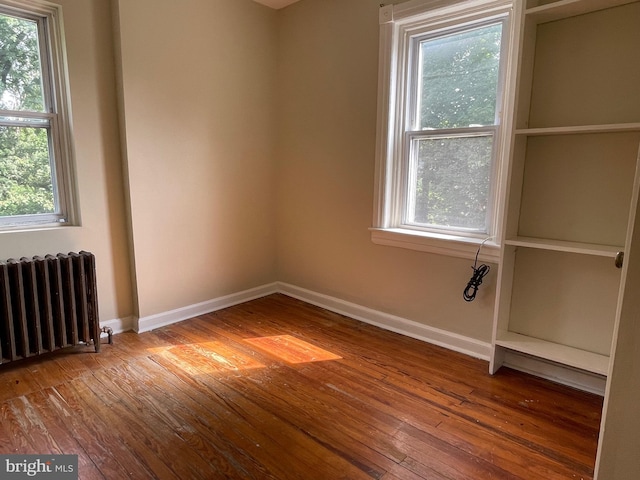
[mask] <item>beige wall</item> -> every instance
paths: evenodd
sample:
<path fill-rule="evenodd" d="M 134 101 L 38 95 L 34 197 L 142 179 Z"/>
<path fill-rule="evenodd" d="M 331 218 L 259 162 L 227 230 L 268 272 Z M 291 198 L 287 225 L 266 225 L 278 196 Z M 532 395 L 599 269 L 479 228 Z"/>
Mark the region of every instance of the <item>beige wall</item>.
<path fill-rule="evenodd" d="M 0 247 L 4 258 L 86 249 L 97 255 L 101 321 L 164 313 L 278 280 L 484 341 L 489 341 L 496 273 L 488 275 L 474 304 L 463 302 L 461 293 L 471 273 L 470 261 L 372 244 L 368 230 L 372 216 L 377 75 L 378 1 L 368 0 L 305 0 L 277 12 L 247 0 L 60 0 L 64 10 L 72 99 L 82 226 L 46 231 L 0 234 Z M 118 131 L 116 90 L 120 92 L 122 140 Z M 111 13 L 117 32 L 112 36 Z"/>
<path fill-rule="evenodd" d="M 121 58 L 121 80 L 125 133 L 124 146 L 130 196 L 131 226 L 139 316 L 143 317 L 173 310 L 275 281 L 275 251 L 273 146 L 275 135 L 275 112 L 276 12 L 248 0 L 116 0 Z"/>
<path fill-rule="evenodd" d="M 487 276 L 475 301 L 469 304 L 462 299 L 462 293 L 472 273 L 471 261 L 372 244 L 368 229 L 372 222 L 376 121 L 379 0 L 303 0 L 279 12 L 279 124 L 277 166 L 278 188 L 278 279 L 289 283 L 432 326 L 485 341 L 490 341 L 494 298 L 496 268 Z"/>
<path fill-rule="evenodd" d="M 0 255 L 3 259 L 82 250 L 88 250 L 96 255 L 98 274 L 98 293 L 101 321 L 129 317 L 132 311 L 132 302 L 124 202 L 119 145 L 115 87 L 113 82 L 114 70 L 109 0 L 57 0 L 63 9 L 72 104 L 78 191 L 82 226 L 22 232 L 7 232 L 0 234 Z"/>

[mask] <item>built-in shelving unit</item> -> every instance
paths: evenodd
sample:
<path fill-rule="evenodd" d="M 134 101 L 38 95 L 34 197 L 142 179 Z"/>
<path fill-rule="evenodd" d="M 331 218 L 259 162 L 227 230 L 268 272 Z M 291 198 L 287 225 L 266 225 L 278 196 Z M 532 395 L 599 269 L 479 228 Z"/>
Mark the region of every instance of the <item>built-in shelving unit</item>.
<path fill-rule="evenodd" d="M 638 171 L 640 140 L 640 54 L 640 2 L 619 0 L 527 0 L 524 5 L 517 2 L 514 14 L 519 41 L 507 189 L 493 341 L 493 352 L 490 369 L 494 374 L 510 352 L 603 376 L 607 375 L 622 280 L 621 260 L 628 247 L 628 230 L 635 208 L 631 208 Z"/>

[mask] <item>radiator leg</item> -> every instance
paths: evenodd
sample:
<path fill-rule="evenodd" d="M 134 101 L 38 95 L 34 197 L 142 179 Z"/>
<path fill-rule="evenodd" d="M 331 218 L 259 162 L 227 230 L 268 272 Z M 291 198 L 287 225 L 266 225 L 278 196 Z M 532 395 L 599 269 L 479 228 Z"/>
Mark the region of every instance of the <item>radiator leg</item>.
<path fill-rule="evenodd" d="M 113 342 L 112 335 L 113 337 L 113 331 L 111 327 L 102 327 L 101 332 L 103 333 L 107 333 L 108 337 L 108 344 L 110 344 L 110 346 Z"/>
<path fill-rule="evenodd" d="M 98 338 L 94 340 L 95 352 L 99 354 L 101 347 L 101 334 L 105 332 L 108 336 L 108 343 L 111 344 L 113 343 L 112 337 L 113 333 L 113 331 L 111 327 L 102 327 L 99 332 L 98 337 Z"/>
<path fill-rule="evenodd" d="M 112 337 L 113 333 L 113 331 L 111 327 L 102 327 L 99 334 L 97 339 L 94 341 L 95 351 L 96 353 L 100 353 L 101 341 L 100 335 L 105 332 L 108 336 L 108 343 L 111 344 L 113 343 Z"/>

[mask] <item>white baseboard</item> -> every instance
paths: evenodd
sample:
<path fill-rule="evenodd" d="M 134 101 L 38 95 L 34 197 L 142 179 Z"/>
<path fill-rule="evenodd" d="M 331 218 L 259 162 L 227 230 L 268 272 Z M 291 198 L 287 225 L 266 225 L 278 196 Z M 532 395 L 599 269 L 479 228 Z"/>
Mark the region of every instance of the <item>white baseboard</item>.
<path fill-rule="evenodd" d="M 162 313 L 139 318 L 134 324 L 133 328 L 137 333 L 141 333 L 172 324 L 191 318 L 225 308 L 278 292 L 276 283 L 272 283 L 207 301 Z"/>
<path fill-rule="evenodd" d="M 489 360 L 492 345 L 475 339 L 432 327 L 410 320 L 375 310 L 360 305 L 284 283 L 278 281 L 278 291 L 286 295 L 369 324 L 414 338 L 483 360 Z"/>

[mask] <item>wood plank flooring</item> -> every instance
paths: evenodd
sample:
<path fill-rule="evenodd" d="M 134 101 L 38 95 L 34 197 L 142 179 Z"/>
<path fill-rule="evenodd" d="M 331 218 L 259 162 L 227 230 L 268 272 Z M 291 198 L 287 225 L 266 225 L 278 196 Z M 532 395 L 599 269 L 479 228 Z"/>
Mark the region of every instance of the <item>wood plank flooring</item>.
<path fill-rule="evenodd" d="M 80 479 L 388 479 L 509 479 L 592 479 L 602 399 L 503 368 L 490 377 L 487 363 L 376 328 L 280 295 L 274 295 L 143 334 L 127 333 L 114 336 L 114 345 L 104 345 L 99 355 L 84 347 L 0 367 L 0 453 L 53 453 L 78 454 Z"/>

